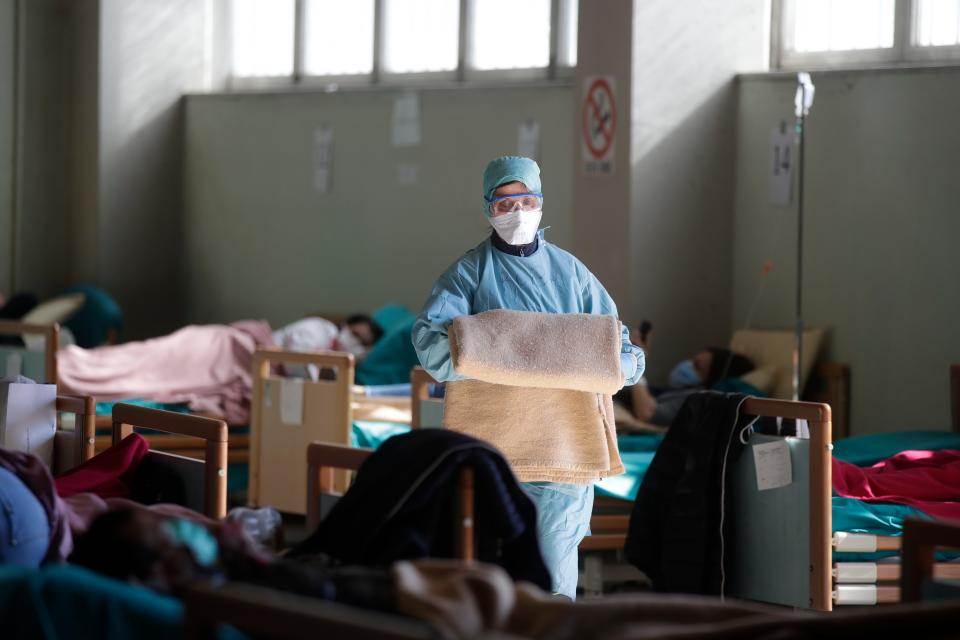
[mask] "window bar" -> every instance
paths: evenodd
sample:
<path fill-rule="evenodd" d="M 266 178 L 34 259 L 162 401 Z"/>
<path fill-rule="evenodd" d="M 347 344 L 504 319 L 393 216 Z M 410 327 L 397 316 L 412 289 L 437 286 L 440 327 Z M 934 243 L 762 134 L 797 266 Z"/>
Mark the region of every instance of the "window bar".
<path fill-rule="evenodd" d="M 909 48 L 915 41 L 914 31 L 915 27 L 914 16 L 915 18 L 914 8 L 917 3 L 910 0 L 895 0 L 894 33 L 894 47 L 895 62 L 900 63 L 906 61 L 906 55 Z"/>
<path fill-rule="evenodd" d="M 294 65 L 292 82 L 296 85 L 302 82 L 304 74 L 305 62 L 304 58 L 305 54 L 305 49 L 304 42 L 306 34 L 305 4 L 307 0 L 295 0 L 294 27 Z"/>
<path fill-rule="evenodd" d="M 769 65 L 770 69 L 782 69 L 782 49 L 784 41 L 784 28 L 783 0 L 773 0 L 771 5 L 770 22 L 770 34 Z"/>
<path fill-rule="evenodd" d="M 561 33 L 560 24 L 561 0 L 551 0 L 550 13 L 550 25 L 549 52 L 547 74 L 548 79 L 552 80 L 557 78 L 558 57 L 560 49 Z"/>
<path fill-rule="evenodd" d="M 458 56 L 456 75 L 457 82 L 464 82 L 466 77 L 466 71 L 468 63 L 467 57 L 469 49 L 467 45 L 473 42 L 468 42 L 470 27 L 473 18 L 472 13 L 472 7 L 473 5 L 471 0 L 460 0 L 459 21 Z"/>
<path fill-rule="evenodd" d="M 384 0 L 375 0 L 374 5 L 374 13 L 373 62 L 370 76 L 371 80 L 371 84 L 379 84 L 382 78 L 383 58 L 385 52 L 384 43 L 384 27 L 383 23 L 384 9 Z"/>

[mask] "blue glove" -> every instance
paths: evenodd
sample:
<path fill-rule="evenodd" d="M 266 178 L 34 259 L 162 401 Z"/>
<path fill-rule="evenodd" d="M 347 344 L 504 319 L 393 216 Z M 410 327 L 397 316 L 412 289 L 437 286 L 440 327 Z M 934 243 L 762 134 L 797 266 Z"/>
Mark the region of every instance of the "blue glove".
<path fill-rule="evenodd" d="M 631 353 L 620 353 L 620 367 L 625 379 L 630 379 L 636 374 L 637 364 L 637 359 L 635 355 Z"/>

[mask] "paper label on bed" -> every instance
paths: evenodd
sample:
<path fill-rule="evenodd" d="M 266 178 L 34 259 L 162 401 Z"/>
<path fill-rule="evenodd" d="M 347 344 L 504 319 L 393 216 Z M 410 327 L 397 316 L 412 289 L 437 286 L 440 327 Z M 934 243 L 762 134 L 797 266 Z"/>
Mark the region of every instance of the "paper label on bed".
<path fill-rule="evenodd" d="M 294 426 L 299 426 L 303 424 L 303 414 L 304 388 L 303 379 L 291 378 L 281 378 L 280 399 L 280 416 L 283 424 Z"/>
<path fill-rule="evenodd" d="M 789 447 L 784 439 L 771 442 L 756 444 L 752 446 L 757 478 L 758 490 L 762 491 L 787 486 L 792 482 L 792 471 Z"/>

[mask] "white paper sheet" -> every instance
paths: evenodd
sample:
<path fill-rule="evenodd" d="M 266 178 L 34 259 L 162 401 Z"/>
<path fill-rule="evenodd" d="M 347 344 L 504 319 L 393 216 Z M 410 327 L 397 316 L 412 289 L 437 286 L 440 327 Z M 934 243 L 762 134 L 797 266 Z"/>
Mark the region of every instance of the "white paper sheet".
<path fill-rule="evenodd" d="M 792 470 L 789 447 L 784 439 L 752 445 L 756 471 L 758 490 L 762 491 L 787 486 L 792 482 Z"/>
<path fill-rule="evenodd" d="M 282 423 L 286 425 L 295 426 L 301 426 L 303 422 L 304 384 L 304 380 L 295 378 L 284 378 L 281 380 L 280 399 L 280 414 Z"/>
<path fill-rule="evenodd" d="M 793 154 L 792 133 L 784 127 L 776 127 L 771 130 L 770 141 L 770 149 L 768 191 L 770 204 L 777 206 L 789 206 L 792 199 L 792 174 Z"/>
<path fill-rule="evenodd" d="M 315 191 L 319 193 L 329 193 L 331 185 L 333 158 L 333 128 L 329 126 L 322 126 L 314 129 L 314 149 L 313 186 Z"/>
<path fill-rule="evenodd" d="M 518 154 L 535 160 L 539 160 L 540 136 L 540 128 L 538 122 L 532 119 L 519 124 L 518 129 Z"/>
<path fill-rule="evenodd" d="M 407 92 L 395 98 L 392 119 L 392 144 L 396 147 L 420 145 L 421 140 L 420 106 L 418 93 Z"/>

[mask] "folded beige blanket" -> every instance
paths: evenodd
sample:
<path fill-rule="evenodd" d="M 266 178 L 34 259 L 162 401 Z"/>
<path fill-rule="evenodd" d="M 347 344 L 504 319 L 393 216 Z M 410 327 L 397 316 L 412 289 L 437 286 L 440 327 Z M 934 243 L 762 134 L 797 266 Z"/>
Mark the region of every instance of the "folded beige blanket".
<path fill-rule="evenodd" d="M 450 330 L 451 353 L 456 371 L 473 379 L 448 383 L 445 398 L 444 426 L 490 442 L 504 454 L 520 481 L 546 481 L 590 484 L 596 479 L 624 472 L 617 446 L 611 393 L 623 386 L 619 361 L 620 345 L 620 324 L 614 317 L 577 314 L 554 314 L 497 310 L 455 319 Z"/>
<path fill-rule="evenodd" d="M 613 316 L 582 314 L 559 314 L 504 310 L 493 310 L 470 316 L 462 316 L 455 318 L 449 330 L 451 356 L 457 372 L 470 378 L 503 385 L 584 391 L 612 394 L 620 389 L 624 382 L 620 367 L 621 323 Z"/>

